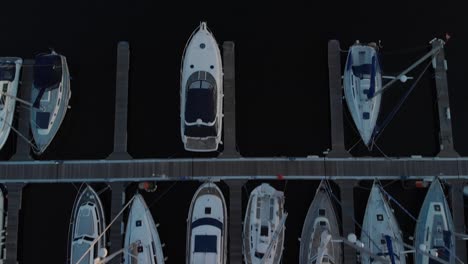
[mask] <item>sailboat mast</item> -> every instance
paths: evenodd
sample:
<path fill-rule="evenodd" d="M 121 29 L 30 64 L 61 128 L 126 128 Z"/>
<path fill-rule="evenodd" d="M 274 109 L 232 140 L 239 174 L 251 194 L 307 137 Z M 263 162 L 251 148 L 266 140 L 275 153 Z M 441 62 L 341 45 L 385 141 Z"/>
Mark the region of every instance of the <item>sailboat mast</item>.
<path fill-rule="evenodd" d="M 436 55 L 443 47 L 443 45 L 437 46 L 439 47 L 434 48 L 429 52 L 402 72 L 397 76 L 389 82 L 383 86 L 380 90 L 376 91 L 373 95 L 368 98 L 368 100 L 370 100 L 376 96 L 382 93 L 395 82 L 400 79 L 404 75 L 412 70 L 424 61 L 430 57 Z M 441 41 L 443 40 L 438 40 Z"/>

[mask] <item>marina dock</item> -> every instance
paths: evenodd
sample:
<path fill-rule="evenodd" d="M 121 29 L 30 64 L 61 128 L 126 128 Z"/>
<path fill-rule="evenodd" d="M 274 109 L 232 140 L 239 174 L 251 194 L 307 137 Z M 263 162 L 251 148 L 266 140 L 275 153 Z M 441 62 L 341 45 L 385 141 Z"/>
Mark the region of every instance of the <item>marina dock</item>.
<path fill-rule="evenodd" d="M 359 180 L 372 180 L 376 177 L 383 180 L 410 180 L 431 179 L 435 176 L 445 180 L 449 180 L 452 185 L 450 197 L 456 232 L 465 233 L 463 186 L 468 180 L 468 157 L 459 157 L 453 147 L 450 111 L 444 53 L 440 51 L 435 59 L 436 80 L 440 127 L 440 152 L 437 157 L 364 158 L 352 157 L 345 148 L 343 130 L 343 105 L 342 98 L 340 48 L 338 41 L 333 40 L 328 43 L 330 90 L 331 129 L 331 149 L 326 156 L 262 158 L 245 158 L 240 156 L 236 142 L 235 77 L 235 57 L 234 42 L 226 41 L 223 45 L 224 75 L 224 150 L 219 158 L 134 159 L 127 153 L 127 128 L 130 46 L 128 42 L 119 42 L 117 50 L 117 62 L 114 139 L 114 151 L 107 159 L 97 160 L 62 160 L 40 161 L 31 159 L 29 144 L 21 138 L 17 137 L 16 153 L 11 160 L 0 162 L 0 180 L 8 187 L 8 214 L 6 263 L 17 263 L 17 251 L 19 215 L 21 207 L 21 192 L 24 184 L 35 183 L 108 182 L 112 188 L 111 217 L 114 218 L 123 206 L 125 186 L 128 182 L 147 181 L 213 181 L 226 180 L 229 187 L 229 258 L 231 264 L 242 263 L 242 187 L 247 180 L 276 180 L 280 174 L 283 180 L 320 180 L 325 178 L 338 181 L 342 203 L 342 219 L 343 237 L 356 232 L 352 218 L 354 214 L 354 188 Z M 110 229 L 110 249 L 113 253 L 122 247 L 123 233 L 122 215 Z M 27 100 L 32 82 L 32 67 L 23 67 L 21 97 Z M 21 108 L 19 120 L 19 131 L 24 135 L 29 135 L 29 108 Z M 356 263 L 355 250 L 344 245 L 344 264 Z M 465 241 L 457 240 L 457 256 L 466 262 L 466 252 Z M 25 60 L 25 64 L 32 65 L 34 60 Z M 439 41 L 434 41 L 432 46 L 441 45 Z M 120 263 L 117 258 L 111 263 Z"/>

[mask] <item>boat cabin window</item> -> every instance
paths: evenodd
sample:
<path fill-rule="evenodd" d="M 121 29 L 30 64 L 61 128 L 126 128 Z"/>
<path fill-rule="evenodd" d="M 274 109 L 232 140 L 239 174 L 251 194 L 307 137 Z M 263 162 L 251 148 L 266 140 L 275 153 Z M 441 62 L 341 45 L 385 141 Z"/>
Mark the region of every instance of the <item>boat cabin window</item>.
<path fill-rule="evenodd" d="M 262 259 L 264 255 L 264 253 L 261 253 L 256 251 L 254 255 L 256 255 L 254 256 L 260 259 Z"/>
<path fill-rule="evenodd" d="M 2 94 L 0 100 L 0 109 L 4 109 L 3 108 L 4 105 L 6 100 L 6 96 L 5 94 L 7 93 L 8 89 L 8 84 L 6 83 L 4 83 L 2 89 Z"/>
<path fill-rule="evenodd" d="M 379 221 L 383 221 L 383 215 L 381 214 L 377 214 L 377 220 Z"/>
<path fill-rule="evenodd" d="M 202 81 L 198 80 L 196 81 L 191 83 L 189 87 L 189 89 L 212 89 L 214 86 L 210 83 L 207 81 Z"/>
<path fill-rule="evenodd" d="M 205 214 L 211 214 L 211 207 L 205 207 Z"/>
<path fill-rule="evenodd" d="M 368 112 L 363 112 L 363 119 L 365 120 L 369 120 L 370 118 L 370 113 Z"/>
<path fill-rule="evenodd" d="M 326 226 L 326 222 L 324 221 L 320 221 L 320 226 Z"/>
<path fill-rule="evenodd" d="M 5 81 L 13 81 L 15 77 L 16 68 L 15 63 L 11 62 L 2 62 L 4 63 L 0 63 L 0 80 Z"/>
<path fill-rule="evenodd" d="M 261 236 L 268 236 L 268 226 L 261 226 Z"/>
<path fill-rule="evenodd" d="M 435 204 L 434 206 L 434 210 L 437 212 L 440 212 L 441 210 L 441 208 L 439 204 Z"/>
<path fill-rule="evenodd" d="M 319 215 L 321 216 L 325 216 L 325 209 L 319 209 Z"/>
<path fill-rule="evenodd" d="M 142 221 L 141 220 L 137 220 L 136 223 L 137 228 L 138 227 L 142 226 Z"/>
<path fill-rule="evenodd" d="M 275 203 L 274 199 L 270 199 L 270 220 L 273 220 L 274 214 L 274 201 Z"/>
<path fill-rule="evenodd" d="M 194 252 L 207 253 L 217 253 L 217 237 L 214 235 L 196 235 L 195 237 Z"/>
<path fill-rule="evenodd" d="M 329 263 L 329 259 L 326 257 L 325 256 L 322 260 L 322 263 Z"/>

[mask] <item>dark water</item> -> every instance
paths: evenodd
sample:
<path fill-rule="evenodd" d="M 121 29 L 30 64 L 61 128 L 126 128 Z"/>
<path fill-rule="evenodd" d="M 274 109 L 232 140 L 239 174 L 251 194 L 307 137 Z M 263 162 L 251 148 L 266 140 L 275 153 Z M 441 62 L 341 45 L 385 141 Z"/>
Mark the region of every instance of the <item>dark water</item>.
<path fill-rule="evenodd" d="M 455 5 L 425 6 L 415 3 L 387 6 L 384 13 L 371 1 L 349 3 L 338 5 L 326 2 L 322 8 L 310 7 L 304 3 L 291 3 L 287 5 L 269 4 L 267 13 L 263 4 L 243 1 L 234 4 L 212 2 L 201 5 L 197 3 L 175 4 L 163 8 L 155 3 L 144 1 L 91 2 L 75 1 L 64 6 L 60 1 L 37 2 L 23 1 L 4 2 L 6 10 L 21 10 L 23 19 L 4 28 L 4 34 L 12 40 L 3 42 L 1 55 L 28 58 L 51 47 L 67 56 L 72 77 L 71 109 L 47 153 L 36 159 L 93 159 L 104 158 L 112 151 L 114 114 L 116 45 L 121 40 L 129 40 L 131 47 L 131 62 L 128 131 L 128 150 L 136 158 L 167 157 L 215 156 L 219 153 L 200 154 L 185 152 L 181 144 L 179 126 L 179 80 L 181 55 L 188 37 L 201 20 L 206 21 L 220 44 L 228 39 L 236 42 L 236 70 L 237 140 L 242 156 L 296 156 L 321 155 L 330 145 L 330 133 L 327 56 L 327 40 L 334 38 L 339 39 L 344 50 L 358 38 L 363 42 L 382 40 L 382 61 L 384 73 L 395 74 L 430 49 L 411 49 L 424 46 L 434 37 L 443 37 L 447 31 L 452 36 L 446 48 L 449 65 L 449 77 L 455 147 L 463 155 L 468 152 L 463 117 L 468 108 L 464 102 L 468 92 L 463 89 L 468 70 L 464 63 L 467 56 L 463 49 L 468 43 L 468 31 L 461 21 L 463 8 Z M 431 156 L 438 152 L 438 121 L 436 113 L 433 73 L 430 69 L 377 141 L 382 153 L 392 156 L 424 155 Z M 406 88 L 395 86 L 383 99 L 381 118 L 387 116 Z M 347 148 L 353 146 L 359 138 L 345 106 L 345 135 Z M 368 152 L 361 143 L 352 150 L 352 154 L 358 156 L 383 156 L 379 150 Z M 12 135 L 0 155 L 1 159 L 8 159 L 13 154 L 16 136 Z M 12 14 L 5 14 L 6 21 L 13 20 Z M 62 17 L 60 12 L 66 12 L 66 20 Z M 354 18 L 349 17 L 351 9 Z"/>

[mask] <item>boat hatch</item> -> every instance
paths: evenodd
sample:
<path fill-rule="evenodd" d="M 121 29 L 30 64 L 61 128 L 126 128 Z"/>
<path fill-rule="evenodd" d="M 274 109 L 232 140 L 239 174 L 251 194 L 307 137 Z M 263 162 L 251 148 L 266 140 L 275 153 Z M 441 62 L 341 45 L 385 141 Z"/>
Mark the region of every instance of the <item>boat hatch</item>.
<path fill-rule="evenodd" d="M 319 209 L 319 216 L 325 216 L 325 209 Z"/>
<path fill-rule="evenodd" d="M 264 255 L 264 253 L 261 253 L 256 251 L 254 255 L 256 255 L 254 256 L 260 259 L 262 259 Z"/>
<path fill-rule="evenodd" d="M 381 239 L 381 243 L 383 246 L 386 242 L 386 240 L 385 239 Z"/>
<path fill-rule="evenodd" d="M 36 115 L 36 124 L 38 128 L 43 129 L 47 129 L 49 125 L 50 115 L 50 113 L 48 112 L 37 112 Z"/>
<path fill-rule="evenodd" d="M 144 250 L 142 245 L 139 245 L 137 248 L 138 253 L 142 253 L 143 251 Z"/>
<path fill-rule="evenodd" d="M 210 213 L 211 215 L 211 207 L 205 207 L 205 214 L 209 215 Z"/>
<path fill-rule="evenodd" d="M 326 222 L 325 221 L 321 221 L 319 222 L 320 226 L 326 226 Z"/>
<path fill-rule="evenodd" d="M 370 119 L 370 113 L 368 112 L 363 112 L 363 119 L 366 120 Z"/>
<path fill-rule="evenodd" d="M 217 236 L 215 235 L 196 235 L 195 238 L 195 247 L 194 252 L 211 253 L 217 253 Z"/>
<path fill-rule="evenodd" d="M 435 204 L 434 206 L 434 210 L 438 212 L 442 211 L 441 210 L 441 208 L 439 204 Z"/>
<path fill-rule="evenodd" d="M 268 236 L 268 226 L 261 226 L 261 236 Z"/>
<path fill-rule="evenodd" d="M 136 220 L 136 226 L 138 227 L 142 226 L 142 221 L 140 220 Z"/>
<path fill-rule="evenodd" d="M 383 221 L 383 215 L 381 214 L 377 214 L 377 220 L 379 221 Z"/>

